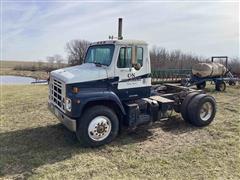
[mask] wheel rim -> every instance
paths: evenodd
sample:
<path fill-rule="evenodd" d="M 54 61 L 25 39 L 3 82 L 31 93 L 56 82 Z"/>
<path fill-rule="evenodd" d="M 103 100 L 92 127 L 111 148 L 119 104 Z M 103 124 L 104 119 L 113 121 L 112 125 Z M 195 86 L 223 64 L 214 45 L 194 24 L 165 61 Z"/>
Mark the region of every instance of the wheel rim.
<path fill-rule="evenodd" d="M 222 84 L 220 84 L 220 90 L 223 91 L 224 87 L 224 85 Z"/>
<path fill-rule="evenodd" d="M 213 107 L 211 103 L 209 102 L 205 102 L 202 106 L 200 110 L 200 118 L 204 121 L 205 121 L 209 120 L 212 115 L 213 111 Z"/>
<path fill-rule="evenodd" d="M 90 123 L 88 129 L 88 134 L 91 139 L 95 141 L 101 141 L 107 138 L 111 131 L 111 122 L 109 118 L 105 116 L 96 116 Z"/>

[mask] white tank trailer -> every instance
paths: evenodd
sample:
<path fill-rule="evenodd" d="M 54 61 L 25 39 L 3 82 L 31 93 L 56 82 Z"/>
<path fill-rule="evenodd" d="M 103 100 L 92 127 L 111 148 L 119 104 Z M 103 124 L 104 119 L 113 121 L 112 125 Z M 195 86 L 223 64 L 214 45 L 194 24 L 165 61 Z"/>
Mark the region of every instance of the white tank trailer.
<path fill-rule="evenodd" d="M 224 76 L 226 74 L 227 70 L 227 68 L 223 65 L 219 63 L 212 62 L 210 63 L 199 63 L 193 66 L 192 70 L 192 74 L 198 77 L 215 77 Z"/>
<path fill-rule="evenodd" d="M 199 63 L 193 66 L 192 69 L 192 73 L 190 77 L 183 79 L 182 78 L 181 84 L 184 86 L 190 87 L 191 86 L 196 85 L 197 89 L 204 89 L 207 83 L 205 82 L 213 82 L 215 85 L 215 89 L 218 91 L 225 91 L 226 87 L 226 83 L 227 81 L 229 85 L 236 85 L 237 82 L 240 82 L 239 78 L 235 78 L 233 74 L 229 71 L 228 66 L 228 57 L 226 56 L 215 56 L 211 57 L 212 62 L 205 63 Z M 225 61 L 226 67 L 222 64 L 214 62 L 214 59 L 225 59 Z"/>

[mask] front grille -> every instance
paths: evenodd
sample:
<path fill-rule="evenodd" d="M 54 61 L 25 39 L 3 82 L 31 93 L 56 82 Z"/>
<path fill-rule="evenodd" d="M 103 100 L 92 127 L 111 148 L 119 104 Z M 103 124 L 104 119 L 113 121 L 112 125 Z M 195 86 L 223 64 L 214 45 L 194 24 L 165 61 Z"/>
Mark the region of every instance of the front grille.
<path fill-rule="evenodd" d="M 59 80 L 58 80 L 55 78 L 51 77 L 50 79 L 49 86 L 49 98 L 52 103 L 56 106 L 63 111 L 65 110 L 64 107 L 65 88 L 65 87 L 64 83 Z"/>

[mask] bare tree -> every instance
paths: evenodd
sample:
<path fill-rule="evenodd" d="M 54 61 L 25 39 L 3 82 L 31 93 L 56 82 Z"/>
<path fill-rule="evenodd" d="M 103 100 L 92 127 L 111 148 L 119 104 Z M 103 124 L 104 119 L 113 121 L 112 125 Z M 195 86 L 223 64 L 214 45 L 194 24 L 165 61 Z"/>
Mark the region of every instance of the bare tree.
<path fill-rule="evenodd" d="M 58 54 L 57 54 L 53 56 L 54 60 L 56 63 L 58 68 L 61 68 L 62 66 L 62 64 L 64 60 L 62 56 Z"/>
<path fill-rule="evenodd" d="M 43 66 L 43 62 L 40 60 L 39 59 L 37 63 L 38 65 L 38 69 L 41 69 Z"/>
<path fill-rule="evenodd" d="M 239 78 L 240 76 L 240 58 L 238 57 L 233 57 L 229 63 L 229 67 L 228 67 L 233 74 L 238 76 Z"/>
<path fill-rule="evenodd" d="M 169 51 L 164 48 L 162 48 L 154 46 L 150 51 L 150 55 L 152 68 L 153 70 L 166 69 L 191 69 L 194 64 L 200 61 L 201 61 L 205 60 L 201 57 L 190 54 L 183 53 L 183 52 L 179 50 L 175 50 Z"/>
<path fill-rule="evenodd" d="M 69 42 L 66 45 L 66 50 L 68 54 L 68 63 L 71 65 L 82 64 L 84 60 L 84 57 L 86 53 L 88 47 L 90 43 L 89 41 L 83 40 L 73 40 Z"/>
<path fill-rule="evenodd" d="M 55 61 L 54 57 L 53 56 L 50 56 L 46 57 L 46 59 L 50 65 L 52 67 Z"/>

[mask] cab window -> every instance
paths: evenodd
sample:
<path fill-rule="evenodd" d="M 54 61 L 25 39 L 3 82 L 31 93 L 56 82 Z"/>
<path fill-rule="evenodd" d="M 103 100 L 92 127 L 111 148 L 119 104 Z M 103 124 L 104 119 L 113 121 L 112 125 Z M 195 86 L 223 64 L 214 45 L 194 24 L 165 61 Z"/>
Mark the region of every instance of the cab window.
<path fill-rule="evenodd" d="M 91 46 L 88 48 L 85 60 L 85 63 L 96 63 L 108 66 L 110 65 L 112 60 L 114 49 L 114 45 L 110 45 L 106 44 L 107 45 L 95 45 Z"/>
<path fill-rule="evenodd" d="M 124 47 L 120 48 L 118 60 L 117 65 L 118 68 L 127 68 L 131 67 L 131 63 L 132 49 L 131 47 Z"/>
<path fill-rule="evenodd" d="M 141 47 L 137 47 L 137 63 L 139 63 L 142 67 L 143 63 L 143 48 Z"/>

